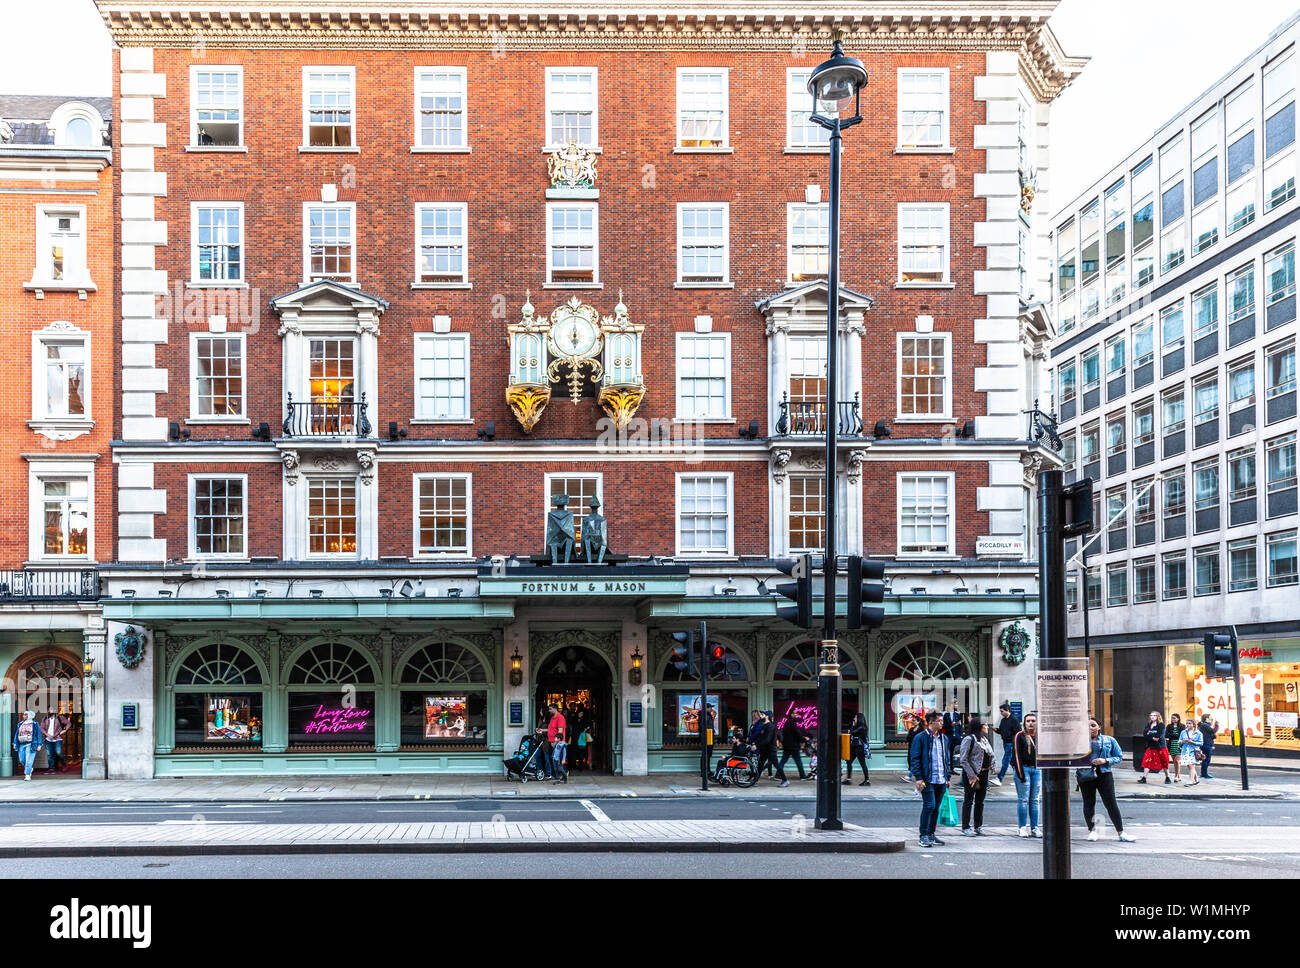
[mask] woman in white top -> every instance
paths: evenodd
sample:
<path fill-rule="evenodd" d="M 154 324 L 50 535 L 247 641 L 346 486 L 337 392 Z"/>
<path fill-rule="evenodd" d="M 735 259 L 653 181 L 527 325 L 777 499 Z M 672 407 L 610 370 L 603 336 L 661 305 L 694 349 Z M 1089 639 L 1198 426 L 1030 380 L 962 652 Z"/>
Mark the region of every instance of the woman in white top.
<path fill-rule="evenodd" d="M 1187 774 L 1191 779 L 1190 785 L 1198 785 L 1200 781 L 1197 758 L 1197 754 L 1201 752 L 1203 736 L 1195 720 L 1189 719 L 1179 738 L 1180 749 L 1179 760 L 1181 766 L 1187 768 Z"/>

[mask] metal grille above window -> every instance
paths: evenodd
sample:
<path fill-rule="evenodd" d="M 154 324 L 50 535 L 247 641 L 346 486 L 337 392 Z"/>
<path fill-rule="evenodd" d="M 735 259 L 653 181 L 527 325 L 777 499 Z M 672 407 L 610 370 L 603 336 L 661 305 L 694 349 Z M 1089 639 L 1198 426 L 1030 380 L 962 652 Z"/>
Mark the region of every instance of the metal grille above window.
<path fill-rule="evenodd" d="M 230 644 L 218 642 L 202 646 L 189 654 L 181 664 L 176 677 L 176 685 L 261 685 L 262 677 L 252 656 L 240 647 Z"/>

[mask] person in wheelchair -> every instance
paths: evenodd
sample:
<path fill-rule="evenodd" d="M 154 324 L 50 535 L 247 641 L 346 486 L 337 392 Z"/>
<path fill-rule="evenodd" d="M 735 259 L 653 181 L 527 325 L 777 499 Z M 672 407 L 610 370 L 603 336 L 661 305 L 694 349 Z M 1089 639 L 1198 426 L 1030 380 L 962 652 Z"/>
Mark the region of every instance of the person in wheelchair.
<path fill-rule="evenodd" d="M 730 734 L 731 744 L 730 752 L 725 756 L 719 759 L 713 775 L 714 780 L 719 780 L 729 761 L 738 759 L 743 760 L 748 758 L 750 754 L 750 747 L 744 730 L 740 727 L 733 727 Z"/>

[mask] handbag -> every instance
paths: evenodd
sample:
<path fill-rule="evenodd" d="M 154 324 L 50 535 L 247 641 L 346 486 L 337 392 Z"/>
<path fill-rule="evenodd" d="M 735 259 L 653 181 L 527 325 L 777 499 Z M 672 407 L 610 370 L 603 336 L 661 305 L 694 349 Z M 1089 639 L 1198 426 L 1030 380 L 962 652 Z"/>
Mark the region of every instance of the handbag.
<path fill-rule="evenodd" d="M 1206 757 L 1204 751 L 1198 748 L 1194 750 L 1195 760 L 1199 763 L 1204 761 Z"/>

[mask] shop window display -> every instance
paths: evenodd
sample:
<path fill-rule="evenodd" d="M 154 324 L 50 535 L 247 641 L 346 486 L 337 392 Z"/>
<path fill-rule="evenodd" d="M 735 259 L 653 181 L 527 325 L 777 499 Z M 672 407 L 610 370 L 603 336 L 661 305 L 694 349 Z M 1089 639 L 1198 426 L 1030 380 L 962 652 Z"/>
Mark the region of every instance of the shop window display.
<path fill-rule="evenodd" d="M 373 747 L 375 739 L 375 695 L 374 691 L 360 692 L 337 687 L 332 690 L 289 693 L 289 741 L 291 748 L 297 746 L 350 746 Z"/>
<path fill-rule="evenodd" d="M 208 693 L 177 693 L 176 698 L 176 717 L 175 740 L 180 745 L 200 744 L 205 746 L 260 745 L 262 738 L 262 696 L 258 694 Z"/>
<path fill-rule="evenodd" d="M 697 685 L 695 689 L 666 689 L 662 694 L 663 742 L 664 748 L 681 747 L 697 748 L 699 743 L 700 705 L 700 691 Z M 731 729 L 737 726 L 747 732 L 749 728 L 749 689 L 717 689 L 710 685 L 707 696 L 708 705 L 712 713 L 715 746 L 723 745 Z"/>
<path fill-rule="evenodd" d="M 404 747 L 427 746 L 486 747 L 487 725 L 487 700 L 485 692 L 441 692 L 404 690 L 401 695 L 401 742 Z"/>
<path fill-rule="evenodd" d="M 1240 650 L 1247 747 L 1254 749 L 1300 751 L 1300 639 L 1241 641 Z M 1204 675 L 1204 646 L 1197 644 L 1168 647 L 1166 687 L 1171 711 L 1199 718 L 1198 709 L 1209 712 L 1221 724 L 1220 743 L 1231 744 L 1231 735 L 1225 735 L 1234 716 L 1235 696 L 1230 682 L 1207 681 Z"/>
<path fill-rule="evenodd" d="M 936 641 L 922 641 L 908 644 L 893 654 L 884 670 L 884 738 L 887 744 L 903 746 L 911 725 L 931 710 L 942 711 L 942 699 L 955 693 L 964 710 L 969 708 L 968 693 L 975 685 L 974 670 L 958 650 L 952 646 Z"/>

